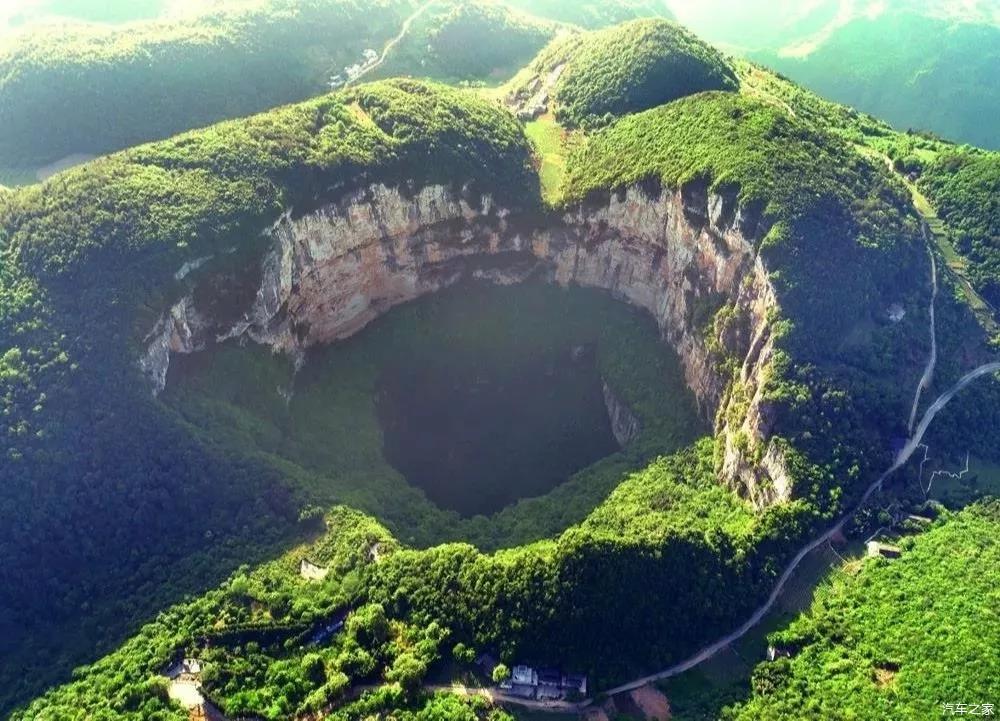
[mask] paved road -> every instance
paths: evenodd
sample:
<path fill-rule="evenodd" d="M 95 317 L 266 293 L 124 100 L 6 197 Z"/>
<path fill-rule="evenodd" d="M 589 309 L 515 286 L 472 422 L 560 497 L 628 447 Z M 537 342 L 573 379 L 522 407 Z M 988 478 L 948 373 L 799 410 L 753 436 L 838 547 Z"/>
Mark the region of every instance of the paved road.
<path fill-rule="evenodd" d="M 921 222 L 923 236 L 926 243 L 931 265 L 932 296 L 929 308 L 931 348 L 927 364 L 916 390 L 908 424 L 908 431 L 912 434 L 922 392 L 930 387 L 937 360 L 936 324 L 935 311 L 935 303 L 938 293 L 936 261 L 931 245 L 931 233 L 926 221 Z"/>
<path fill-rule="evenodd" d="M 429 691 L 450 693 L 461 696 L 481 696 L 493 702 L 519 706 L 539 711 L 558 713 L 577 713 L 582 711 L 593 702 L 589 699 L 579 702 L 572 702 L 560 700 L 545 700 L 527 699 L 522 697 L 505 694 L 493 688 L 468 687 L 461 684 L 453 684 L 451 685 L 436 685 L 424 687 Z"/>

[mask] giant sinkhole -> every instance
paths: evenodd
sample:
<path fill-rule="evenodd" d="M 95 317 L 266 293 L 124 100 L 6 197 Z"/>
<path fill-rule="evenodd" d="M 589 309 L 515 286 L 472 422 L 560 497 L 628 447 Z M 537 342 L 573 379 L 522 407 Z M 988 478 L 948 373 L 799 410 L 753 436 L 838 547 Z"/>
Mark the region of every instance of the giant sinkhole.
<path fill-rule="evenodd" d="M 510 286 L 465 282 L 389 310 L 351 337 L 311 348 L 299 362 L 248 341 L 228 341 L 194 354 L 174 358 L 163 399 L 188 422 L 241 455 L 260 459 L 284 473 L 292 488 L 314 502 L 351 504 L 376 514 L 408 540 L 432 542 L 453 536 L 476 541 L 485 517 L 504 516 L 510 526 L 573 506 L 582 514 L 601 501 L 626 472 L 691 441 L 703 429 L 674 351 L 662 341 L 652 317 L 603 291 L 531 282 Z M 483 545 L 505 543 L 502 534 Z"/>

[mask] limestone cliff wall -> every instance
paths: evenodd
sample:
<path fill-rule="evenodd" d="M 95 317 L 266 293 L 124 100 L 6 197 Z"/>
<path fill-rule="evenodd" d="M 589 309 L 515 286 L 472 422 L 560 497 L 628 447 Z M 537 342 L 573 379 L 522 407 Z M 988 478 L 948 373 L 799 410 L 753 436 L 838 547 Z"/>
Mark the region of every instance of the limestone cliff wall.
<path fill-rule="evenodd" d="M 761 387 L 772 355 L 767 312 L 776 303 L 767 273 L 754 249 L 757 236 L 765 231 L 730 198 L 697 189 L 650 191 L 637 187 L 579 206 L 559 216 L 524 217 L 497 206 L 489 199 L 435 185 L 408 195 L 394 188 L 377 185 L 303 215 L 285 214 L 269 232 L 273 242 L 263 261 L 262 280 L 256 298 L 239 323 L 224 328 L 201 316 L 187 297 L 167 312 L 150 335 L 141 365 L 157 389 L 163 388 L 170 353 L 191 352 L 212 341 L 243 335 L 282 351 L 297 353 L 310 346 L 350 336 L 388 309 L 467 278 L 483 278 L 499 283 L 516 283 L 534 275 L 559 284 L 600 288 L 653 314 L 665 340 L 679 352 L 687 380 L 705 417 L 714 421 L 724 449 L 721 471 L 724 478 L 760 506 L 788 497 L 788 482 L 779 450 L 771 443 L 769 412 L 761 398 Z M 739 320 L 712 339 L 711 314 L 725 303 Z M 737 384 L 721 362 L 722 357 L 735 358 L 739 368 Z"/>
<path fill-rule="evenodd" d="M 641 421 L 602 378 L 602 392 L 610 423 L 613 436 L 620 447 L 624 447 L 641 433 Z"/>

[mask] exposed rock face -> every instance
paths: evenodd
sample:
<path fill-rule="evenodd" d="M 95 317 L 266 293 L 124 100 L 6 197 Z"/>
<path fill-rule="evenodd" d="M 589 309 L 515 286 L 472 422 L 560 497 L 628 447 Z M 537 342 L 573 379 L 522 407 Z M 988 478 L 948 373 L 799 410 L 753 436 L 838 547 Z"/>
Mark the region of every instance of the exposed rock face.
<path fill-rule="evenodd" d="M 602 391 L 610 422 L 613 436 L 620 447 L 624 447 L 636 437 L 641 432 L 641 424 L 639 420 L 626 404 L 621 400 L 610 386 L 602 378 Z"/>
<path fill-rule="evenodd" d="M 195 309 L 192 296 L 185 296 L 172 307 L 157 323 L 144 340 L 146 344 L 146 351 L 139 361 L 140 368 L 151 380 L 157 392 L 165 386 L 170 353 L 191 353 L 205 348 L 205 332 L 208 324 Z"/>
<path fill-rule="evenodd" d="M 687 380 L 706 419 L 715 419 L 723 449 L 722 477 L 761 506 L 788 497 L 789 485 L 780 450 L 770 442 L 771 422 L 760 391 L 772 354 L 767 312 L 776 302 L 766 271 L 755 251 L 755 239 L 765 231 L 731 199 L 694 188 L 649 192 L 635 186 L 602 202 L 582 205 L 560 217 L 522 218 L 494 205 L 490 197 L 473 197 L 438 186 L 425 187 L 412 197 L 380 184 L 299 217 L 285 214 L 271 230 L 274 242 L 264 261 L 261 287 L 242 321 L 231 327 L 213 327 L 185 299 L 164 316 L 151 333 L 147 353 L 141 363 L 158 389 L 163 387 L 169 353 L 194 351 L 208 341 L 244 335 L 281 351 L 297 353 L 311 345 L 350 336 L 391 307 L 471 277 L 512 284 L 536 275 L 562 285 L 574 284 L 602 289 L 653 314 L 666 341 L 678 350 Z M 741 321 L 710 341 L 712 314 L 725 303 Z M 736 383 L 722 367 L 720 353 L 741 362 Z"/>

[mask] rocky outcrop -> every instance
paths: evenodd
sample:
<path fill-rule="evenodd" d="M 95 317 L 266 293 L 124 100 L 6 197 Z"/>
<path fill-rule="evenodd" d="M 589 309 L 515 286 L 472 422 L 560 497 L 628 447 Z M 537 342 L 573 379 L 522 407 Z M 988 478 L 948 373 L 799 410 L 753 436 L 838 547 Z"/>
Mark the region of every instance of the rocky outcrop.
<path fill-rule="evenodd" d="M 776 303 L 766 270 L 755 251 L 756 239 L 767 230 L 730 196 L 711 194 L 697 184 L 678 191 L 634 187 L 579 206 L 561 216 L 525 217 L 496 206 L 489 197 L 432 185 L 410 195 L 378 184 L 306 214 L 285 214 L 270 231 L 273 242 L 263 261 L 262 282 L 252 305 L 237 324 L 219 328 L 184 301 L 166 314 L 151 334 L 142 366 L 161 389 L 169 353 L 193 351 L 210 341 L 245 335 L 278 351 L 301 353 L 304 348 L 349 336 L 390 308 L 469 277 L 501 283 L 518 283 L 534 275 L 558 284 L 600 288 L 653 314 L 665 340 L 679 352 L 687 381 L 705 418 L 714 419 L 723 447 L 721 474 L 760 506 L 787 497 L 789 486 L 779 450 L 770 445 L 770 415 L 761 395 L 771 357 L 768 311 Z M 738 321 L 719 331 L 709 322 L 720 307 L 727 307 Z M 739 366 L 736 379 L 728 369 Z"/>
<path fill-rule="evenodd" d="M 204 349 L 206 340 L 206 331 L 210 324 L 195 310 L 193 298 L 189 295 L 182 298 L 164 314 L 144 340 L 146 350 L 138 362 L 141 370 L 150 380 L 156 393 L 165 387 L 170 357 L 172 353 L 188 354 Z"/>
<path fill-rule="evenodd" d="M 641 432 L 641 421 L 602 378 L 602 392 L 613 435 L 619 446 L 623 448 Z"/>

